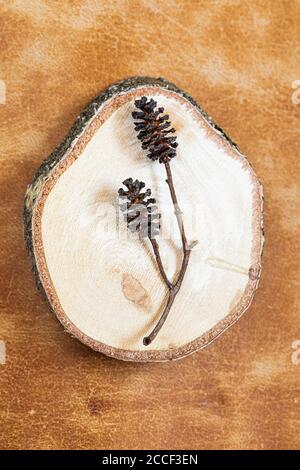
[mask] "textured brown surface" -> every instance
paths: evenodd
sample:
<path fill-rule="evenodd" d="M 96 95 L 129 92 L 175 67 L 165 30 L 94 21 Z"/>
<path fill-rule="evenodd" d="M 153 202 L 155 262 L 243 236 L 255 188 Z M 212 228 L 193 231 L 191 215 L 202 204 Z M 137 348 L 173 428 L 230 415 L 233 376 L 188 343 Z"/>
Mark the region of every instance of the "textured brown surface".
<path fill-rule="evenodd" d="M 1 1 L 0 30 L 0 79 L 5 81 L 7 90 L 6 105 L 0 104 L 1 148 L 1 300 L 0 339 L 7 341 L 7 363 L 0 366 L 0 448 L 299 448 L 300 400 L 300 367 L 291 362 L 292 342 L 300 337 L 299 315 L 300 255 L 300 199 L 299 126 L 300 106 L 292 103 L 292 82 L 300 78 L 300 3 L 296 1 L 173 1 L 166 2 L 106 1 L 54 2 L 52 1 Z M 60 141 L 83 106 L 104 87 L 121 78 L 134 75 L 164 76 L 193 95 L 249 157 L 264 186 L 266 199 L 265 210 L 266 242 L 263 272 L 260 287 L 250 310 L 237 324 L 207 349 L 176 363 L 145 365 L 119 362 L 94 353 L 67 335 L 36 292 L 23 242 L 22 223 L 23 193 L 36 168 Z"/>

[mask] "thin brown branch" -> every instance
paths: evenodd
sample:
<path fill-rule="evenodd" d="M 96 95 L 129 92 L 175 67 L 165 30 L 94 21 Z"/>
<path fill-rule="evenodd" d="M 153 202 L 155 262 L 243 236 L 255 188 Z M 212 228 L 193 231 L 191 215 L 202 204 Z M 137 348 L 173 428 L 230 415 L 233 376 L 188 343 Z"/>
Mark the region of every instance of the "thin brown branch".
<path fill-rule="evenodd" d="M 158 256 L 154 249 L 158 265 L 161 273 L 169 289 L 169 294 L 167 303 L 160 318 L 151 333 L 143 339 L 143 344 L 147 346 L 153 341 L 161 329 L 168 316 L 176 296 L 178 293 L 182 284 L 188 265 L 192 248 L 195 246 L 195 242 L 188 246 L 182 217 L 182 212 L 179 207 L 174 185 L 170 166 L 168 162 L 165 164 L 167 175 L 167 181 L 171 196 L 182 242 L 183 256 L 182 264 L 176 282 L 172 285 L 168 280 L 164 278 L 165 274 L 161 261 L 158 249 Z"/>
<path fill-rule="evenodd" d="M 158 322 L 152 331 L 148 336 L 144 337 L 143 342 L 144 345 L 147 346 L 153 341 L 159 332 L 165 322 L 167 318 L 173 303 L 176 296 L 174 289 L 171 289 L 169 292 L 168 300 L 163 312 Z"/>
<path fill-rule="evenodd" d="M 164 281 L 169 289 L 172 289 L 173 285 L 169 280 L 167 276 L 164 268 L 162 262 L 160 254 L 159 246 L 156 240 L 151 238 L 150 237 L 150 241 L 152 245 L 154 252 L 157 264 L 161 275 Z"/>
<path fill-rule="evenodd" d="M 148 100 L 146 96 L 143 96 L 139 99 L 135 100 L 135 105 L 138 110 L 131 113 L 134 120 L 135 129 L 138 133 L 137 137 L 142 143 L 142 148 L 148 151 L 147 157 L 154 161 L 158 161 L 165 166 L 167 177 L 166 181 L 168 185 L 181 238 L 182 244 L 183 257 L 180 270 L 174 285 L 168 279 L 164 270 L 160 256 L 158 244 L 153 239 L 151 241 L 161 275 L 169 290 L 169 294 L 167 302 L 162 314 L 157 324 L 149 336 L 145 337 L 143 341 L 144 345 L 149 345 L 157 335 L 166 320 L 176 296 L 182 284 L 186 272 L 190 257 L 190 253 L 196 242 L 188 245 L 183 223 L 182 212 L 178 204 L 177 196 L 175 190 L 172 174 L 169 162 L 176 156 L 176 149 L 178 145 L 177 136 L 172 135 L 177 131 L 171 125 L 168 114 L 164 114 L 164 107 L 157 108 L 157 102 L 152 98 Z"/>
<path fill-rule="evenodd" d="M 167 179 L 166 181 L 168 185 L 170 192 L 174 208 L 174 212 L 176 217 L 180 233 L 182 241 L 183 251 L 185 252 L 187 248 L 187 241 L 184 228 L 182 216 L 182 212 L 179 206 L 176 194 L 171 170 L 169 162 L 166 162 L 165 165 L 167 175 Z"/>

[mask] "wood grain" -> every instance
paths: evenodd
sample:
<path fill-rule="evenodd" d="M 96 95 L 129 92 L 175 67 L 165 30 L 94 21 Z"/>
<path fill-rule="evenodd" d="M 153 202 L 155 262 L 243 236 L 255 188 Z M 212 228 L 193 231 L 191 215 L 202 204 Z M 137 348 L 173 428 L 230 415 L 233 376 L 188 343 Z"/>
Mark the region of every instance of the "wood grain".
<path fill-rule="evenodd" d="M 87 119 L 88 111 L 84 111 L 75 122 L 82 122 L 76 132 L 71 131 L 66 145 L 62 144 L 42 165 L 26 191 L 24 220 L 26 241 L 35 273 L 53 311 L 68 332 L 93 349 L 119 359 L 148 362 L 179 359 L 209 344 L 239 319 L 249 306 L 257 288 L 261 269 L 261 255 L 263 247 L 262 188 L 248 161 L 192 101 L 172 84 L 162 80 L 137 77 L 113 84 L 87 107 L 93 110 L 92 118 Z M 190 242 L 194 241 L 197 245 L 193 250 L 182 293 L 177 297 L 169 319 L 155 341 L 148 347 L 143 345 L 142 338 L 154 327 L 166 296 L 166 289 L 157 269 L 149 241 L 131 235 L 118 211 L 117 189 L 130 174 L 141 179 L 154 189 L 162 220 L 159 242 L 168 277 L 173 280 L 177 274 L 181 250 L 180 234 L 176 224 L 163 166 L 149 162 L 137 139 L 131 115 L 134 108 L 134 99 L 144 95 L 156 99 L 179 129 L 177 133 L 179 144 L 176 158 L 172 166 Z M 135 298 L 137 285 L 148 305 Z"/>
<path fill-rule="evenodd" d="M 300 3 L 293 0 L 281 0 L 267 4 L 261 0 L 188 1 L 139 1 L 95 2 L 91 0 L 63 2 L 58 6 L 49 1 L 21 1 L 1 2 L 1 62 L 0 79 L 6 83 L 6 105 L 0 104 L 1 125 L 1 296 L 0 339 L 6 341 L 6 365 L 0 364 L 0 448 L 7 448 L 231 448 L 299 448 L 299 409 L 300 367 L 292 363 L 292 343 L 300 338 L 299 317 L 300 252 L 299 199 L 300 194 L 299 131 L 300 106 L 292 103 L 292 83 L 300 78 L 299 63 L 300 41 L 299 37 Z M 166 77 L 191 93 L 236 142 L 252 163 L 265 188 L 265 220 L 267 239 L 261 283 L 250 312 L 232 329 L 206 350 L 174 364 L 141 365 L 121 363 L 92 352 L 65 334 L 36 292 L 23 242 L 22 225 L 23 193 L 37 166 L 59 143 L 82 108 L 101 90 L 116 80 L 141 73 Z"/>

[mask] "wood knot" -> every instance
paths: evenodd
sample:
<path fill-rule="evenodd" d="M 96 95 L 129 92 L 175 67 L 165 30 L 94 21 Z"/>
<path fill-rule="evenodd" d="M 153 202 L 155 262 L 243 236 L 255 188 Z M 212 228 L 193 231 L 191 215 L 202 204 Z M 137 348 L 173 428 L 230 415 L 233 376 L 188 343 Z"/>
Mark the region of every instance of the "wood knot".
<path fill-rule="evenodd" d="M 135 277 L 128 273 L 124 273 L 122 276 L 122 280 L 121 285 L 123 294 L 127 299 L 135 304 L 139 307 L 146 309 L 148 309 L 150 304 L 150 298 L 148 293 L 142 285 L 139 280 L 135 278 Z"/>

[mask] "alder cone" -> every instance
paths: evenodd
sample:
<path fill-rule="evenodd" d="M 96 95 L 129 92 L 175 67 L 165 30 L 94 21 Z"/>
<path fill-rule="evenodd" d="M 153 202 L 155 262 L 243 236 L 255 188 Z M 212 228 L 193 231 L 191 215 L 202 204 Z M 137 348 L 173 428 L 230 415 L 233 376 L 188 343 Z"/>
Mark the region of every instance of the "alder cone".
<path fill-rule="evenodd" d="M 161 361 L 178 359 L 206 346 L 240 318 L 249 306 L 259 282 L 263 241 L 262 218 L 262 188 L 251 166 L 235 145 L 187 94 L 165 80 L 142 77 L 136 77 L 114 84 L 97 97 L 80 115 L 64 141 L 41 166 L 26 193 L 24 215 L 26 240 L 38 286 L 45 294 L 51 308 L 66 330 L 78 339 L 95 350 L 119 359 L 138 361 Z M 198 244 L 192 250 L 189 267 L 175 302 L 162 330 L 150 346 L 143 346 L 142 339 L 154 328 L 166 298 L 166 288 L 157 270 L 149 240 L 142 241 L 128 231 L 124 223 L 116 221 L 116 196 L 121 182 L 130 176 L 144 182 L 154 192 L 161 215 L 162 225 L 159 237 L 162 259 L 169 278 L 174 277 L 181 263 L 181 240 L 176 226 L 169 191 L 162 175 L 163 168 L 146 160 L 133 124 L 132 113 L 137 112 L 135 102 L 145 96 L 155 101 L 169 117 L 176 130 L 177 141 L 169 141 L 169 149 L 173 148 L 176 157 L 170 162 L 189 241 L 198 240 Z M 120 225 L 125 227 L 126 236 L 118 231 Z M 149 142 L 148 153 L 157 151 Z M 178 148 L 170 145 L 179 142 Z"/>
<path fill-rule="evenodd" d="M 143 192 L 142 190 L 145 186 L 145 183 L 138 180 L 133 181 L 132 177 L 123 181 L 123 185 L 127 188 L 126 192 L 123 188 L 119 188 L 118 192 L 120 199 L 127 202 L 120 203 L 120 208 L 124 215 L 124 218 L 131 232 L 139 232 L 143 238 L 149 237 L 151 240 L 159 235 L 160 223 L 159 221 L 160 217 L 157 206 L 155 205 L 156 201 L 155 199 L 150 197 L 152 193 L 150 188 Z"/>
<path fill-rule="evenodd" d="M 137 137 L 142 143 L 142 148 L 150 152 L 146 155 L 153 161 L 157 160 L 161 163 L 166 163 L 176 156 L 176 149 L 178 145 L 177 141 L 177 136 L 173 135 L 176 131 L 175 127 L 171 127 L 168 114 L 164 114 L 164 107 L 157 107 L 157 102 L 152 98 L 148 100 L 144 95 L 141 99 L 135 100 L 135 106 L 141 111 L 136 111 L 132 112 L 133 118 L 137 120 L 135 123 L 135 129 L 138 133 Z"/>

